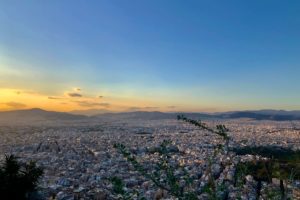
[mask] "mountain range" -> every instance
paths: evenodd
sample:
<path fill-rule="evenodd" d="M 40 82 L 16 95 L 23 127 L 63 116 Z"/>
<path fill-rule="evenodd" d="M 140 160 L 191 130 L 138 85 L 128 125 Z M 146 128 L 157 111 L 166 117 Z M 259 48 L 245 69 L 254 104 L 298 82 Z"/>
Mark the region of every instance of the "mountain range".
<path fill-rule="evenodd" d="M 84 111 L 73 111 L 69 113 L 65 112 L 60 112 L 48 111 L 37 108 L 32 109 L 0 112 L 0 121 L 18 121 L 27 120 L 31 121 L 52 120 L 72 120 L 95 119 L 99 119 L 103 118 L 114 119 L 112 118 L 121 119 L 146 119 L 150 120 L 155 119 L 176 119 L 178 114 L 183 114 L 189 118 L 198 119 L 234 119 L 247 118 L 255 120 L 268 120 L 281 121 L 296 120 L 300 120 L 300 111 L 271 110 L 243 111 L 239 111 L 216 113 L 209 114 L 207 113 L 168 113 L 155 111 L 151 112 L 142 111 L 130 112 L 110 113 L 106 110 L 89 110 L 88 112 Z"/>

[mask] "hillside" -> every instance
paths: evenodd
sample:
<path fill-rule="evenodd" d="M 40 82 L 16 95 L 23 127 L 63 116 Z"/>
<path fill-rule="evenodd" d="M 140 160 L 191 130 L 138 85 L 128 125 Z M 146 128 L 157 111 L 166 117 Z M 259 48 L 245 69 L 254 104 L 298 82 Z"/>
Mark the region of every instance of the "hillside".
<path fill-rule="evenodd" d="M 20 110 L 0 112 L 0 122 L 27 122 L 46 121 L 67 120 L 78 120 L 85 119 L 88 117 L 81 115 L 74 115 L 69 113 L 61 112 L 47 111 L 37 108 L 33 108 L 35 109 L 21 110 Z"/>

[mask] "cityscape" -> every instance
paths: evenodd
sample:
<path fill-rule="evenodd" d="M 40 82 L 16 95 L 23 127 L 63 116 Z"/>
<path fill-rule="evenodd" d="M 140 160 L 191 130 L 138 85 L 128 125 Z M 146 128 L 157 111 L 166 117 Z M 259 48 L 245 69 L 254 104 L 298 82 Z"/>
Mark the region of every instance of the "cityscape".
<path fill-rule="evenodd" d="M 0 0 L 0 200 L 295 200 L 300 199 L 300 18 L 300 1 L 258 0 L 247 1 L 161 0 L 62 0 L 40 1 Z"/>

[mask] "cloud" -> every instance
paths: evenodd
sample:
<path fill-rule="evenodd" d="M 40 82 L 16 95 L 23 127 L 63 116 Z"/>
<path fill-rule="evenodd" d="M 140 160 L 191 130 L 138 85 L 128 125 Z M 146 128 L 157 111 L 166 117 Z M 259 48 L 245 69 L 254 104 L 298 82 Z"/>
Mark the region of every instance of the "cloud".
<path fill-rule="evenodd" d="M 60 97 L 57 97 L 49 96 L 48 99 L 53 99 L 51 100 L 58 99 L 64 99 Z"/>
<path fill-rule="evenodd" d="M 27 106 L 25 104 L 16 102 L 6 102 L 8 103 L 3 103 L 6 105 L 13 108 L 20 109 L 20 108 L 24 108 Z"/>
<path fill-rule="evenodd" d="M 100 103 L 101 106 L 105 107 L 109 107 L 111 105 L 108 103 Z"/>
<path fill-rule="evenodd" d="M 98 96 L 98 98 L 103 98 L 105 96 L 100 96 L 102 95 Z"/>
<path fill-rule="evenodd" d="M 100 103 L 96 102 L 82 101 L 76 101 L 77 104 L 83 107 L 99 107 L 99 106 L 104 107 L 108 107 L 111 105 L 108 103 Z"/>
<path fill-rule="evenodd" d="M 167 108 L 173 109 L 177 107 L 175 106 L 167 106 Z"/>
<path fill-rule="evenodd" d="M 18 95 L 25 94 L 39 94 L 39 93 L 35 91 L 25 90 L 17 90 L 13 92 Z"/>
<path fill-rule="evenodd" d="M 82 95 L 78 93 L 68 93 L 68 96 L 73 97 L 82 97 Z"/>
<path fill-rule="evenodd" d="M 77 87 L 72 90 L 77 91 L 81 91 L 83 89 L 79 88 L 77 88 Z"/>
<path fill-rule="evenodd" d="M 128 110 L 134 111 L 142 109 L 139 107 L 129 107 Z"/>
<path fill-rule="evenodd" d="M 151 109 L 149 110 L 155 109 L 159 109 L 159 107 L 143 107 L 143 109 Z"/>
<path fill-rule="evenodd" d="M 129 107 L 128 110 L 133 111 L 137 111 L 148 110 L 152 110 L 159 109 L 159 107 L 151 107 L 147 106 L 149 107 Z"/>

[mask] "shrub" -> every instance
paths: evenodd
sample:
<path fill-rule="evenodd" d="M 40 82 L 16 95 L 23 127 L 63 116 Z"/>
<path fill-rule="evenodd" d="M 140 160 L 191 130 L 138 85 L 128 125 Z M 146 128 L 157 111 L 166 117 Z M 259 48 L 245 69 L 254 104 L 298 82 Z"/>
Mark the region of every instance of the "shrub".
<path fill-rule="evenodd" d="M 0 189 L 1 199 L 8 200 L 19 200 L 28 199 L 29 195 L 36 190 L 39 178 L 42 176 L 43 172 L 42 168 L 36 166 L 36 163 L 32 161 L 28 163 L 20 163 L 14 155 L 6 155 L 4 163 L 0 167 Z"/>

